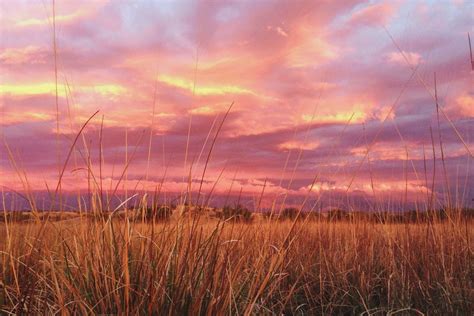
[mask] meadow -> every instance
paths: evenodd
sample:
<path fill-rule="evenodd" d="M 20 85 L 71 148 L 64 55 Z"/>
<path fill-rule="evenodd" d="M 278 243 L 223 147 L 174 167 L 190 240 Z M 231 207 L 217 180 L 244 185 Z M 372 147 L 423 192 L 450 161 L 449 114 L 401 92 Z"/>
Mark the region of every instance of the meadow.
<path fill-rule="evenodd" d="M 447 39 L 464 34 L 464 10 L 438 10 L 461 13 L 450 18 L 429 15 L 415 24 L 400 35 L 397 29 L 408 24 L 406 19 L 388 28 L 396 30 L 397 41 L 378 18 L 393 12 L 391 2 L 341 12 L 339 18 L 320 18 L 338 9 L 318 7 L 340 3 L 335 1 L 310 2 L 293 12 L 284 6 L 266 7 L 271 1 L 244 8 L 187 7 L 169 16 L 147 16 L 152 10 L 145 6 L 143 14 L 135 14 L 139 3 L 111 2 L 97 19 L 81 10 L 61 15 L 57 22 L 55 1 L 46 19 L 17 17 L 8 32 L 11 49 L 0 52 L 0 62 L 9 67 L 12 84 L 2 84 L 2 129 L 2 184 L 0 212 L 0 315 L 471 315 L 474 308 L 474 210 L 463 208 L 471 205 L 472 105 L 471 77 L 474 66 L 471 44 L 463 53 Z M 13 45 L 17 38 L 39 37 L 41 24 L 54 35 L 42 47 Z M 364 37 L 370 27 L 380 24 L 394 48 L 382 43 L 378 34 Z M 268 20 L 273 11 L 292 16 L 302 24 Z M 240 203 L 244 185 L 250 185 L 254 204 Z M 180 17 L 187 28 L 171 26 L 179 14 L 196 10 L 196 21 L 186 14 Z M 434 21 L 425 36 L 409 37 L 429 21 Z M 431 64 L 441 69 L 439 98 L 436 71 L 431 89 Z M 228 203 L 234 184 L 241 187 L 236 204 Z M 364 200 L 367 210 L 350 203 L 351 194 Z M 204 40 L 198 39 L 201 15 L 206 17 Z M 212 204 L 214 195 L 227 196 L 219 209 Z M 65 194 L 78 193 L 74 206 L 67 204 Z M 46 72 L 30 85 L 34 68 Z M 427 6 L 402 11 L 420 14 L 431 9 Z M 323 211 L 323 193 L 329 196 L 324 205 L 345 207 Z M 309 22 L 320 21 L 335 29 L 331 32 Z M 60 25 L 61 44 L 57 46 L 56 22 Z M 357 27 L 364 31 L 350 39 L 346 38 Z M 38 198 L 40 186 L 50 203 Z M 264 193 L 274 200 L 262 207 Z M 197 46 L 190 64 L 188 48 Z M 235 169 L 233 180 L 223 173 Z M 174 201 L 167 200 L 166 194 L 179 196 Z M 304 202 L 291 203 L 292 194 Z M 384 123 L 394 124 L 390 134 Z M 236 178 L 240 167 L 245 173 Z M 443 60 L 452 54 L 456 60 Z"/>
<path fill-rule="evenodd" d="M 98 217 L 81 215 L 55 220 L 38 220 L 18 221 L 5 215 L 0 234 L 5 237 L 0 241 L 0 305 L 4 314 L 93 314 L 244 315 L 256 314 L 293 315 L 324 315 L 347 314 L 382 315 L 469 314 L 473 307 L 474 268 L 471 241 L 474 236 L 472 219 L 464 217 L 435 218 L 426 221 L 401 223 L 372 221 L 359 218 L 345 219 L 311 218 L 278 219 L 254 215 L 251 221 L 239 221 L 232 217 L 222 219 L 206 217 L 198 212 L 187 212 L 168 219 L 147 218 L 110 213 Z"/>

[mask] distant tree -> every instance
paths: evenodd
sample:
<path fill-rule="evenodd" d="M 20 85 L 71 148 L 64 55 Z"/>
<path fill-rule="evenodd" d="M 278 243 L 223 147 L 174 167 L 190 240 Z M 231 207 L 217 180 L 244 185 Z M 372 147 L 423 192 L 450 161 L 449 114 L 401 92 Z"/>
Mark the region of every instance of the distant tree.
<path fill-rule="evenodd" d="M 164 205 L 158 205 L 154 207 L 149 207 L 145 209 L 145 219 L 148 221 L 153 221 L 151 220 L 160 221 L 167 220 L 172 216 L 173 210 L 170 206 Z"/>
<path fill-rule="evenodd" d="M 294 220 L 298 215 L 299 211 L 298 209 L 293 207 L 288 207 L 290 208 L 285 208 L 280 214 L 280 219 L 287 219 Z M 300 214 L 300 217 L 302 217 L 302 214 Z"/>
<path fill-rule="evenodd" d="M 224 206 L 221 213 L 221 218 L 226 220 L 230 219 L 238 221 L 243 221 L 247 222 L 251 221 L 252 216 L 252 212 L 247 209 L 239 204 L 234 207 L 228 206 Z"/>
<path fill-rule="evenodd" d="M 328 220 L 335 221 L 344 220 L 349 219 L 349 214 L 343 210 L 339 209 L 333 209 L 328 212 Z"/>

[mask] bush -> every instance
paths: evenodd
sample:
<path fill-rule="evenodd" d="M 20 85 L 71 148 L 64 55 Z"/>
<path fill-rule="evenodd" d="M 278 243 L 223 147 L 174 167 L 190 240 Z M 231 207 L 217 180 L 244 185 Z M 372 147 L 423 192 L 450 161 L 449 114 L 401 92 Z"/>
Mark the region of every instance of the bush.
<path fill-rule="evenodd" d="M 238 221 L 244 221 L 248 222 L 251 221 L 252 217 L 252 212 L 240 205 L 238 205 L 234 207 L 228 206 L 224 206 L 222 210 L 221 217 L 222 218 L 226 220 L 231 219 Z"/>
<path fill-rule="evenodd" d="M 350 215 L 346 211 L 339 209 L 333 209 L 328 212 L 327 220 L 334 221 L 349 220 L 350 219 Z"/>
<path fill-rule="evenodd" d="M 297 208 L 291 207 L 289 208 L 285 208 L 280 214 L 279 218 L 283 220 L 286 219 L 295 220 L 298 215 L 299 211 Z M 300 218 L 303 218 L 302 214 L 300 214 Z"/>
<path fill-rule="evenodd" d="M 145 209 L 145 218 L 147 221 L 151 221 L 155 220 L 156 221 L 160 221 L 167 220 L 172 216 L 173 210 L 170 206 L 162 205 L 158 206 L 156 206 L 151 208 L 149 207 Z"/>

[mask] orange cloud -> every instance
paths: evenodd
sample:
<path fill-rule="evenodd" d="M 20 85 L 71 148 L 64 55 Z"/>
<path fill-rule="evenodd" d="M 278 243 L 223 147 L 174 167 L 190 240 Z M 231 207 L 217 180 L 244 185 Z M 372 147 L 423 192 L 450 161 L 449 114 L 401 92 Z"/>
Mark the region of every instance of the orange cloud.
<path fill-rule="evenodd" d="M 474 96 L 467 94 L 463 94 L 455 99 L 455 106 L 460 115 L 466 117 L 474 118 Z"/>
<path fill-rule="evenodd" d="M 46 58 L 50 57 L 48 52 L 44 49 L 37 46 L 31 45 L 23 48 L 9 48 L 3 49 L 0 53 L 0 63 L 6 65 L 31 64 L 31 65 L 40 64 L 46 64 Z"/>
<path fill-rule="evenodd" d="M 49 82 L 42 83 L 24 84 L 0 84 L 0 95 L 24 96 L 42 94 L 55 94 L 56 88 L 55 83 Z M 94 93 L 104 95 L 119 95 L 123 94 L 128 90 L 124 87 L 116 84 L 94 84 L 90 85 L 79 85 L 74 86 L 75 91 L 86 93 Z M 65 96 L 67 87 L 65 84 L 58 84 L 58 95 Z"/>
<path fill-rule="evenodd" d="M 318 148 L 319 144 L 318 142 L 314 141 L 307 142 L 295 141 L 287 141 L 289 142 L 285 142 L 278 145 L 278 148 L 282 150 L 298 149 L 307 150 L 314 150 Z"/>
<path fill-rule="evenodd" d="M 203 86 L 192 82 L 182 78 L 165 75 L 160 75 L 159 78 L 160 81 L 169 85 L 186 90 L 197 95 L 207 96 L 210 95 L 240 94 L 250 94 L 257 95 L 256 93 L 248 89 L 242 87 L 229 85 L 219 85 L 219 84 Z"/>
<path fill-rule="evenodd" d="M 70 24 L 89 17 L 108 2 L 103 0 L 94 0 L 92 1 L 77 3 L 72 1 L 56 2 L 56 11 L 55 20 L 57 24 Z M 52 25 L 52 12 L 48 11 L 52 11 L 52 7 L 43 6 L 37 8 L 40 10 L 35 10 L 35 13 L 43 13 L 43 16 L 39 15 L 35 16 L 31 14 L 26 17 L 25 16 L 19 17 L 13 22 L 16 27 L 34 27 Z"/>
<path fill-rule="evenodd" d="M 12 111 L 4 111 L 2 114 L 2 119 L 0 123 L 2 125 L 7 125 L 21 123 L 29 122 L 33 122 L 50 121 L 55 119 L 56 115 L 53 113 L 28 111 L 24 112 Z"/>

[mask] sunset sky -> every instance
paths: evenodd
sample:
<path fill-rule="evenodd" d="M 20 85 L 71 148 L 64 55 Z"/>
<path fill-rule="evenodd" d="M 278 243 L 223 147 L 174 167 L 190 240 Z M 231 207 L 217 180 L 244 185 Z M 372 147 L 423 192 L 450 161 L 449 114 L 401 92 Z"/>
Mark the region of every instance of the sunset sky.
<path fill-rule="evenodd" d="M 273 197 L 286 192 L 303 196 L 317 177 L 311 195 L 359 194 L 369 198 L 387 196 L 397 199 L 408 193 L 410 199 L 425 199 L 431 191 L 433 166 L 432 131 L 437 159 L 435 189 L 442 202 L 445 185 L 438 134 L 442 137 L 448 182 L 452 191 L 469 204 L 474 197 L 474 174 L 471 154 L 474 150 L 474 89 L 467 34 L 473 35 L 473 4 L 467 1 L 180 1 L 56 1 L 56 24 L 59 130 L 57 138 L 52 13 L 51 0 L 37 1 L 1 1 L 0 36 L 1 185 L 7 190 L 25 190 L 10 160 L 6 145 L 10 147 L 17 165 L 26 173 L 31 190 L 44 190 L 55 187 L 58 179 L 58 157 L 62 164 L 80 127 L 96 110 L 100 111 L 88 125 L 65 171 L 63 190 L 74 191 L 87 189 L 86 143 L 90 148 L 94 174 L 99 175 L 99 133 L 103 116 L 103 185 L 113 189 L 123 170 L 126 157 L 131 159 L 126 181 L 119 188 L 154 190 L 165 174 L 163 192 L 182 192 L 192 164 L 193 190 L 197 190 L 211 143 L 227 109 L 234 103 L 217 139 L 204 180 L 203 190 L 209 191 L 221 173 L 215 192 L 224 193 L 230 190 L 257 197 L 266 181 L 265 192 Z M 434 91 L 434 71 L 437 77 L 441 127 L 438 131 Z M 190 131 L 188 155 L 185 159 L 189 125 Z M 151 160 L 147 164 L 151 130 Z"/>

